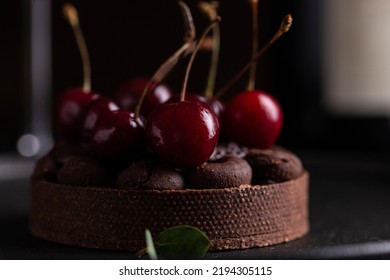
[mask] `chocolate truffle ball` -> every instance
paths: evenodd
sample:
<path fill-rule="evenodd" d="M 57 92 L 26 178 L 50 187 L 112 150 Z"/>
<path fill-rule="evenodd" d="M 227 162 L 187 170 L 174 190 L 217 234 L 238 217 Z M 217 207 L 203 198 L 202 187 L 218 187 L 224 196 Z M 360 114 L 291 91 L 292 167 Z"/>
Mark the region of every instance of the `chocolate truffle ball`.
<path fill-rule="evenodd" d="M 86 186 L 106 186 L 110 184 L 110 173 L 107 167 L 100 162 L 93 158 L 87 156 L 79 155 L 75 155 L 67 158 L 65 162 L 59 170 L 58 169 L 57 179 L 59 183 L 68 185 L 85 187 Z"/>
<path fill-rule="evenodd" d="M 232 156 L 226 156 L 215 161 L 209 162 L 188 171 L 187 178 L 187 186 L 190 188 L 202 189 L 221 188 L 227 188 L 238 187 L 244 184 L 251 184 L 252 172 L 251 168 L 247 162 L 240 158 Z"/>
<path fill-rule="evenodd" d="M 252 184 L 256 185 L 259 184 L 267 184 L 277 182 L 281 182 L 286 181 L 297 178 L 298 176 L 302 174 L 303 170 L 302 164 L 300 160 L 296 155 L 289 151 L 281 148 L 273 147 L 269 149 L 250 149 L 248 153 L 244 159 L 249 163 L 252 168 L 253 173 Z"/>
<path fill-rule="evenodd" d="M 184 189 L 184 180 L 180 172 L 174 169 L 162 166 L 157 164 L 151 160 L 143 160 L 138 162 L 134 163 L 121 172 L 118 176 L 116 182 L 117 187 L 121 189 L 135 189 L 152 190 L 150 189 L 159 190 L 171 190 Z"/>

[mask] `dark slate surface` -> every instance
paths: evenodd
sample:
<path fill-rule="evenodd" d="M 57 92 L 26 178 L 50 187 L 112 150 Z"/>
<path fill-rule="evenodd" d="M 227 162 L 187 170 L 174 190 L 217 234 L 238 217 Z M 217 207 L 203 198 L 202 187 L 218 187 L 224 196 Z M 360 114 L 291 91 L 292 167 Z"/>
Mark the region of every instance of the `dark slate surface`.
<path fill-rule="evenodd" d="M 390 164 L 386 155 L 350 154 L 334 154 L 304 151 L 300 155 L 311 175 L 310 192 L 310 212 L 311 230 L 308 235 L 300 239 L 284 244 L 263 248 L 221 252 L 209 252 L 205 258 L 212 259 L 337 259 L 341 258 L 354 259 L 390 259 Z M 17 179 L 0 179 L 0 259 L 132 259 L 137 258 L 131 253 L 89 249 L 84 249 L 47 242 L 33 237 L 28 232 L 27 226 L 28 214 L 28 181 L 25 177 Z"/>

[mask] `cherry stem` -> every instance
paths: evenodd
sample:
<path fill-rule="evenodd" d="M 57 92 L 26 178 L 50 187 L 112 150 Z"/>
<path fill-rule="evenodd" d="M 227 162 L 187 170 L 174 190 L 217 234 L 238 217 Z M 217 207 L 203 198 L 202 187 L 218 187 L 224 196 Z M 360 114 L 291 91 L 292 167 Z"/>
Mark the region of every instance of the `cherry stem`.
<path fill-rule="evenodd" d="M 63 13 L 66 19 L 72 28 L 74 33 L 75 38 L 78 46 L 82 61 L 83 69 L 83 85 L 82 89 L 85 94 L 91 92 L 91 71 L 90 60 L 88 51 L 84 37 L 80 26 L 78 14 L 76 9 L 71 3 L 66 3 L 63 7 Z"/>
<path fill-rule="evenodd" d="M 248 63 L 242 68 L 240 72 L 237 73 L 235 77 L 228 82 L 214 97 L 214 99 L 217 99 L 221 97 L 226 91 L 230 89 L 232 85 L 236 83 L 238 79 L 242 77 L 242 76 L 250 67 L 253 61 L 255 61 L 262 57 L 270 48 L 284 33 L 288 32 L 291 26 L 293 21 L 292 16 L 289 14 L 284 17 L 284 18 L 278 30 L 274 35 L 270 41 L 259 51 L 252 58 L 249 63 Z"/>
<path fill-rule="evenodd" d="M 143 256 L 144 255 L 148 252 L 147 248 L 142 248 L 142 249 L 137 252 L 136 251 L 136 256 L 139 257 Z"/>
<path fill-rule="evenodd" d="M 184 42 L 191 42 L 195 39 L 196 35 L 196 31 L 191 12 L 189 8 L 184 1 L 180 0 L 178 2 L 178 3 L 181 9 L 183 17 L 183 20 L 185 25 L 185 29 Z"/>
<path fill-rule="evenodd" d="M 209 25 L 202 34 L 202 35 L 198 41 L 194 50 L 191 56 L 187 66 L 182 88 L 180 97 L 180 101 L 184 101 L 185 99 L 185 94 L 187 87 L 189 76 L 190 71 L 196 55 L 203 43 L 203 42 L 207 35 L 214 27 L 216 25 L 220 22 L 221 19 L 218 15 Z"/>
<path fill-rule="evenodd" d="M 205 92 L 205 96 L 207 100 L 212 100 L 215 86 L 216 77 L 218 69 L 219 56 L 220 46 L 220 32 L 219 25 L 215 25 L 213 28 L 213 33 L 212 52 L 211 61 L 208 78 Z M 209 3 L 209 2 L 200 1 L 199 3 L 199 7 L 203 13 L 207 15 L 211 21 L 215 20 L 218 17 L 217 10 L 219 6 L 218 2 L 214 1 Z"/>
<path fill-rule="evenodd" d="M 252 13 L 252 58 L 255 56 L 258 50 L 258 0 L 250 0 L 250 2 Z M 251 62 L 249 77 L 248 85 L 247 86 L 247 90 L 250 91 L 254 89 L 255 88 L 256 76 L 257 60 Z"/>
<path fill-rule="evenodd" d="M 134 114 L 134 119 L 138 120 L 143 102 L 153 82 L 157 83 L 161 82 L 177 63 L 182 56 L 194 45 L 195 36 L 196 32 L 195 27 L 193 21 L 192 15 L 188 7 L 183 1 L 179 0 L 178 3 L 181 9 L 183 16 L 185 25 L 184 44 L 171 56 L 160 66 L 148 82 L 145 87 L 138 101 Z"/>

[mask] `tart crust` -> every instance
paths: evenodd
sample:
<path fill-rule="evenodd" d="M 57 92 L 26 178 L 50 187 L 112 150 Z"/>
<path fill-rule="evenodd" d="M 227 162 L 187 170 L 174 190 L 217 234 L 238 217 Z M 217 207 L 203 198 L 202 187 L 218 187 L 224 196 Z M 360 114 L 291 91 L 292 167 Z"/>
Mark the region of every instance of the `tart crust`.
<path fill-rule="evenodd" d="M 245 185 L 235 188 L 195 190 L 150 190 L 146 191 L 91 187 L 77 187 L 59 184 L 43 180 L 32 180 L 31 184 L 29 228 L 33 235 L 46 240 L 69 245 L 92 248 L 135 251 L 145 247 L 144 229 L 148 229 L 155 235 L 167 228 L 183 224 L 197 227 L 205 232 L 211 240 L 211 250 L 226 250 L 268 246 L 289 241 L 301 237 L 309 231 L 308 210 L 308 195 L 309 175 L 305 170 L 298 178 L 284 182 L 257 186 Z"/>

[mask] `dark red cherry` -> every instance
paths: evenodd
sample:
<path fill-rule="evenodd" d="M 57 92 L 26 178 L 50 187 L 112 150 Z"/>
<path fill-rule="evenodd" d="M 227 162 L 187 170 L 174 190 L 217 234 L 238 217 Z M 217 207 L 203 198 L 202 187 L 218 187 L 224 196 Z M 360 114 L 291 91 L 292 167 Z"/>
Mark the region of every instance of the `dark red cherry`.
<path fill-rule="evenodd" d="M 134 118 L 134 114 L 130 112 L 121 110 L 107 112 L 105 115 L 98 123 L 94 129 L 90 140 L 89 145 L 91 155 L 104 160 L 125 162 L 134 160 L 136 158 L 145 151 L 146 145 L 145 130 L 140 121 L 136 121 Z"/>
<path fill-rule="evenodd" d="M 114 99 L 120 107 L 125 110 L 134 112 L 135 109 L 140 97 L 150 79 L 144 78 L 135 78 L 123 84 L 114 96 Z M 158 84 L 152 83 L 150 89 L 145 98 L 142 105 L 141 109 L 141 113 L 144 117 L 148 117 L 156 108 L 167 101 L 172 95 L 171 91 L 166 85 L 162 84 Z"/>
<path fill-rule="evenodd" d="M 83 142 L 88 143 L 90 139 L 92 132 L 94 129 L 99 120 L 104 119 L 109 112 L 119 110 L 119 107 L 110 99 L 103 97 L 102 97 L 91 105 L 85 117 L 83 126 L 82 131 L 82 138 Z"/>
<path fill-rule="evenodd" d="M 214 112 L 219 119 L 220 119 L 222 113 L 224 109 L 224 105 L 220 100 L 216 99 L 215 99 L 210 102 L 208 102 L 207 98 L 204 96 L 199 94 L 191 93 L 186 93 L 185 98 L 186 101 L 196 102 L 199 101 L 204 103 L 208 105 Z M 180 95 L 176 94 L 171 97 L 167 102 L 168 103 L 180 102 Z"/>
<path fill-rule="evenodd" d="M 212 109 L 219 119 L 221 119 L 221 116 L 224 110 L 225 106 L 219 99 L 215 99 L 208 103 L 209 105 Z"/>
<path fill-rule="evenodd" d="M 266 149 L 273 145 L 280 133 L 283 122 L 283 115 L 282 110 L 278 102 L 274 97 L 263 91 L 254 90 L 254 91 L 243 92 L 234 97 L 230 102 L 226 104 L 225 109 L 222 115 L 223 134 L 228 140 L 233 141 L 250 148 L 257 148 Z"/>
<path fill-rule="evenodd" d="M 151 114 L 146 125 L 146 132 L 148 143 L 153 152 L 163 161 L 169 165 L 176 168 L 186 168 L 195 167 L 200 165 L 207 161 L 213 152 L 218 140 L 220 129 L 218 118 L 210 108 L 198 102 L 182 101 L 183 102 L 169 103 L 162 105 Z"/>
<path fill-rule="evenodd" d="M 100 95 L 92 92 L 86 93 L 80 88 L 71 88 L 64 92 L 59 99 L 56 126 L 60 139 L 71 142 L 78 142 L 81 138 L 81 131 L 84 121 L 86 115 L 92 103 L 96 102 L 100 97 Z"/>

